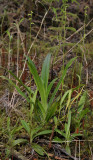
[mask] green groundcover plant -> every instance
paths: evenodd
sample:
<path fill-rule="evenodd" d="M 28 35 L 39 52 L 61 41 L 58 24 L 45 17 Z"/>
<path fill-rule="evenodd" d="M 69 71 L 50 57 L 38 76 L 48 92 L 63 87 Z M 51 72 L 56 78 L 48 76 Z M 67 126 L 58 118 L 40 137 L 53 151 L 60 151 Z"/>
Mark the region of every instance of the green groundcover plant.
<path fill-rule="evenodd" d="M 30 141 L 28 142 L 32 145 L 31 146 L 38 154 L 43 155 L 44 155 L 45 151 L 42 147 L 35 143 L 34 144 L 34 139 L 38 136 L 44 135 L 52 133 L 52 131 L 48 126 L 46 130 L 46 125 L 54 115 L 57 110 L 59 104 L 57 101 L 57 97 L 55 98 L 61 84 L 63 84 L 64 80 L 65 77 L 68 69 L 71 65 L 74 60 L 75 62 L 76 57 L 70 60 L 64 69 L 62 76 L 59 80 L 56 87 L 55 88 L 51 95 L 50 97 L 50 95 L 53 85 L 57 79 L 58 78 L 54 79 L 49 83 L 49 70 L 50 66 L 51 54 L 48 54 L 45 59 L 42 68 L 41 75 L 40 77 L 38 73 L 36 67 L 32 61 L 28 56 L 26 56 L 27 62 L 30 72 L 33 76 L 36 86 L 37 87 L 35 91 L 32 90 L 31 87 L 29 87 L 22 82 L 19 78 L 10 71 L 9 72 L 19 83 L 21 85 L 25 88 L 25 90 L 27 93 L 27 95 L 21 90 L 19 86 L 15 84 L 13 80 L 6 78 L 8 77 L 0 76 L 4 79 L 7 79 L 11 85 L 13 85 L 21 96 L 23 96 L 30 105 L 29 118 L 28 122 L 26 119 L 21 119 L 21 124 L 29 136 Z M 37 94 L 39 91 L 39 97 Z M 39 122 L 38 120 L 39 118 Z"/>

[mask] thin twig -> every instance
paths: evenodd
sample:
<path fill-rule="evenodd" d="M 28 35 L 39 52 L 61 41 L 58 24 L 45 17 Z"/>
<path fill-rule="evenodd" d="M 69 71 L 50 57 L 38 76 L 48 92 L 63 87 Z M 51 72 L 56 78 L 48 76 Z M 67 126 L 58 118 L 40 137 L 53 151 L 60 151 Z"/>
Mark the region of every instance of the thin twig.
<path fill-rule="evenodd" d="M 84 27 L 84 25 L 80 28 L 70 36 L 65 40 L 67 41 L 68 40 L 76 34 L 81 31 Z M 93 17 L 85 26 L 86 27 L 93 21 Z"/>

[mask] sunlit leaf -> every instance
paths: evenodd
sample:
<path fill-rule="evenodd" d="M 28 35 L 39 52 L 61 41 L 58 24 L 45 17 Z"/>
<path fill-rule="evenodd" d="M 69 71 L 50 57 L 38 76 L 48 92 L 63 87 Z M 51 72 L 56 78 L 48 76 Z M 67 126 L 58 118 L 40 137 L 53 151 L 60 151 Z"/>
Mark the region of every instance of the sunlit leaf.
<path fill-rule="evenodd" d="M 72 90 L 73 89 L 69 90 L 68 95 L 67 105 L 66 106 L 66 111 L 68 109 L 71 101 Z"/>

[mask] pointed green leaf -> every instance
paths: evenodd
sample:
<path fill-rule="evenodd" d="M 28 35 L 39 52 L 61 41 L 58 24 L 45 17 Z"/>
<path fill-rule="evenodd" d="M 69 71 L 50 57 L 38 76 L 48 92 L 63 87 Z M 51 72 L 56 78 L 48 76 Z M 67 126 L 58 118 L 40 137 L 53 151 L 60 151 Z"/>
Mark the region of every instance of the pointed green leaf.
<path fill-rule="evenodd" d="M 65 137 L 65 133 L 58 129 L 55 129 L 55 131 L 64 137 Z"/>
<path fill-rule="evenodd" d="M 32 147 L 39 155 L 43 156 L 44 154 L 44 150 L 40 145 L 36 144 L 34 144 L 33 142 Z"/>
<path fill-rule="evenodd" d="M 70 130 L 71 120 L 71 111 L 69 109 L 68 118 L 68 122 L 69 123 L 65 124 L 65 128 L 66 136 L 67 138 Z"/>
<path fill-rule="evenodd" d="M 30 94 L 30 97 L 29 97 L 33 103 L 34 104 L 30 105 L 30 117 L 32 117 L 32 115 L 35 105 L 37 93 L 38 90 L 36 88 L 36 90 L 33 94 L 33 95 L 32 99 Z"/>
<path fill-rule="evenodd" d="M 38 105 L 41 111 L 41 117 L 42 115 L 44 120 L 45 119 L 46 111 L 44 107 L 40 102 L 41 101 L 38 101 Z"/>
<path fill-rule="evenodd" d="M 31 136 L 33 140 L 36 136 L 37 134 L 37 131 L 38 133 L 41 128 L 42 130 L 42 127 L 36 127 L 38 128 L 31 129 Z"/>
<path fill-rule="evenodd" d="M 56 94 L 62 82 L 62 76 L 56 87 L 53 93 L 52 94 L 52 95 L 49 101 L 49 107 L 50 107 Z"/>
<path fill-rule="evenodd" d="M 21 126 L 13 128 L 13 130 L 11 132 L 12 136 L 13 135 L 18 132 L 24 127 Z"/>
<path fill-rule="evenodd" d="M 75 137 L 82 136 L 82 134 L 78 133 L 79 134 L 74 133 L 71 135 L 71 139 L 72 141 Z"/>
<path fill-rule="evenodd" d="M 21 120 L 21 123 L 22 125 L 29 135 L 30 135 L 30 127 L 28 123 L 24 120 Z"/>
<path fill-rule="evenodd" d="M 66 75 L 68 69 L 71 65 L 73 62 L 74 61 L 78 58 L 76 57 L 75 57 L 71 59 L 67 64 L 62 74 L 62 81 L 63 81 Z"/>
<path fill-rule="evenodd" d="M 1 78 L 8 80 L 10 84 L 14 86 L 20 95 L 24 97 L 28 103 L 31 103 L 30 99 L 26 96 L 24 92 L 23 93 L 17 85 L 16 87 L 16 84 L 11 80 L 4 76 L 1 76 Z"/>
<path fill-rule="evenodd" d="M 41 78 L 39 76 L 37 72 L 37 70 L 34 64 L 28 56 L 26 56 L 27 60 L 28 60 L 28 64 L 30 71 L 32 74 L 36 84 L 38 88 L 39 93 L 40 93 L 42 103 L 44 106 L 46 111 L 47 107 L 46 104 L 47 102 L 46 97 L 46 93 L 44 87 L 44 85 Z"/>
<path fill-rule="evenodd" d="M 69 106 L 71 101 L 72 89 L 70 89 L 68 95 L 67 105 L 66 106 L 66 110 L 70 108 Z"/>
<path fill-rule="evenodd" d="M 43 131 L 42 131 L 38 133 L 34 136 L 34 138 L 38 136 L 44 135 L 52 133 L 52 130 L 45 130 Z"/>
<path fill-rule="evenodd" d="M 20 84 L 29 92 L 30 92 L 29 88 L 20 80 L 17 76 L 10 71 L 8 71 Z"/>
<path fill-rule="evenodd" d="M 64 101 L 69 92 L 69 90 L 65 92 L 61 99 L 60 104 L 61 106 Z"/>
<path fill-rule="evenodd" d="M 46 92 L 47 95 L 47 99 L 50 92 L 53 85 L 57 79 L 58 78 L 54 79 L 53 79 L 48 86 L 47 90 L 47 94 Z"/>
<path fill-rule="evenodd" d="M 79 117 L 80 122 L 82 118 L 89 112 L 89 108 L 86 108 L 80 112 L 77 116 L 78 119 Z"/>
<path fill-rule="evenodd" d="M 25 139 L 16 139 L 18 140 L 14 140 L 12 144 L 13 147 L 20 144 L 21 143 L 26 143 L 28 141 Z"/>
<path fill-rule="evenodd" d="M 85 92 L 84 92 L 80 99 L 78 106 L 78 111 L 76 112 L 80 113 L 82 111 L 85 104 L 86 100 L 87 93 Z"/>
<path fill-rule="evenodd" d="M 72 27 L 66 27 L 66 30 L 70 30 L 76 32 L 76 29 Z"/>
<path fill-rule="evenodd" d="M 52 116 L 53 116 L 57 109 L 59 103 L 58 102 L 54 102 L 50 107 L 49 106 L 46 114 L 46 121 L 49 121 Z"/>
<path fill-rule="evenodd" d="M 49 78 L 49 72 L 50 62 L 51 54 L 48 54 L 45 59 L 42 67 L 41 77 L 44 83 L 44 86 L 47 91 L 48 80 Z"/>
<path fill-rule="evenodd" d="M 53 93 L 52 94 L 52 95 L 49 102 L 49 107 L 51 105 L 56 94 L 61 84 L 62 82 L 63 84 L 63 81 L 66 75 L 67 71 L 67 69 L 71 66 L 72 62 L 76 60 L 77 57 L 73 58 L 69 61 L 64 70 L 62 76 L 57 85 Z"/>

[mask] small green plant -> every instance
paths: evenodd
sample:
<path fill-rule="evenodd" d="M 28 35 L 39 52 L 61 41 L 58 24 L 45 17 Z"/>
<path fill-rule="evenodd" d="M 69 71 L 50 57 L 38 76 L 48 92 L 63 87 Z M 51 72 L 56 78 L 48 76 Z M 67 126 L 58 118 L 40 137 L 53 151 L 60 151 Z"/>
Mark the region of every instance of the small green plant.
<path fill-rule="evenodd" d="M 50 120 L 54 115 L 57 110 L 58 104 L 57 99 L 54 100 L 55 97 L 61 84 L 63 82 L 67 72 L 67 69 L 71 66 L 72 62 L 76 59 L 76 57 L 70 60 L 68 64 L 67 64 L 61 77 L 51 96 L 49 95 L 51 91 L 52 87 L 54 83 L 57 79 L 53 79 L 50 83 L 49 85 L 48 81 L 49 77 L 49 72 L 50 64 L 51 54 L 48 54 L 45 59 L 42 67 L 41 76 L 39 76 L 36 68 L 34 64 L 31 59 L 27 56 L 26 55 L 27 61 L 27 63 L 32 74 L 37 88 L 35 91 L 31 90 L 31 87 L 26 86 L 19 78 L 10 71 L 9 72 L 25 89 L 28 94 L 28 96 L 22 91 L 21 91 L 20 87 L 16 85 L 13 81 L 3 76 L 1 76 L 2 78 L 7 79 L 10 83 L 10 84 L 14 86 L 21 96 L 23 96 L 27 101 L 30 105 L 29 119 L 28 123 L 26 120 L 21 120 L 21 123 L 25 130 L 28 134 L 30 139 L 30 142 L 29 142 L 34 150 L 41 155 L 45 154 L 44 153 L 44 149 L 43 149 L 38 145 L 33 143 L 34 138 L 35 138 L 38 136 L 48 134 L 52 132 L 52 130 L 48 129 L 46 131 L 45 126 Z M 37 92 L 39 92 L 40 96 L 40 97 L 37 96 Z M 38 119 L 38 118 L 35 117 L 39 117 L 39 122 Z M 38 148 L 39 146 L 39 150 L 38 152 Z M 36 113 L 35 111 L 36 109 Z"/>
<path fill-rule="evenodd" d="M 77 112 L 76 110 L 74 114 L 73 112 L 73 118 L 72 116 L 74 124 L 76 128 L 75 127 L 76 133 L 79 133 L 79 130 L 81 126 L 82 122 L 82 120 L 84 117 L 89 111 L 89 109 L 88 108 L 84 108 L 86 102 L 87 92 L 85 91 L 81 97 L 78 103 L 78 105 Z"/>
<path fill-rule="evenodd" d="M 10 123 L 10 117 L 8 117 L 7 120 L 7 127 L 4 131 L 4 133 L 6 137 L 7 141 L 4 145 L 6 149 L 6 157 L 9 157 L 11 153 L 11 152 L 14 148 L 15 146 L 20 144 L 21 143 L 25 143 L 28 141 L 26 140 L 21 138 L 17 139 L 16 138 L 16 134 L 24 127 L 20 126 L 22 125 L 18 126 L 17 122 L 16 125 L 12 127 Z"/>
<path fill-rule="evenodd" d="M 59 137 L 55 137 L 53 140 L 53 142 L 62 143 L 65 141 L 66 145 L 66 151 L 70 154 L 71 154 L 70 147 L 71 146 L 69 146 L 72 140 L 76 137 L 82 134 L 71 133 L 73 134 L 70 133 L 71 119 L 71 112 L 69 109 L 68 115 L 68 119 L 67 124 L 65 121 L 65 126 L 63 131 L 59 130 L 61 129 L 55 128 L 55 131 L 60 135 L 66 139 L 64 140 L 60 139 Z"/>
<path fill-rule="evenodd" d="M 35 143 L 34 144 L 34 139 L 39 136 L 48 134 L 52 132 L 52 130 L 47 130 L 49 129 L 41 131 L 42 130 L 42 126 L 36 126 L 38 127 L 31 126 L 31 124 L 29 121 L 28 124 L 25 120 L 21 120 L 21 123 L 23 127 L 28 134 L 30 139 L 30 142 L 28 142 L 32 145 L 31 146 L 36 152 L 42 156 L 43 156 L 45 152 L 47 154 L 45 150 L 39 145 Z"/>

